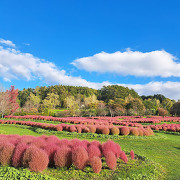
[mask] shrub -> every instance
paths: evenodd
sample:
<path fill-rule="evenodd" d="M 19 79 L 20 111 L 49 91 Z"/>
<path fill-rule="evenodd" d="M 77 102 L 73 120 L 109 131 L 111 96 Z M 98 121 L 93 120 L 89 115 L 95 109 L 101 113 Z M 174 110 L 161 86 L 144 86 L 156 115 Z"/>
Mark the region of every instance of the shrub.
<path fill-rule="evenodd" d="M 90 131 L 90 133 L 95 133 L 96 131 L 96 127 L 94 126 L 88 126 L 88 127 Z"/>
<path fill-rule="evenodd" d="M 63 129 L 61 125 L 56 125 L 56 130 L 58 131 L 62 131 Z"/>
<path fill-rule="evenodd" d="M 97 146 L 100 150 L 102 153 L 102 146 L 99 141 L 93 140 L 95 141 L 93 141 L 89 144 Z"/>
<path fill-rule="evenodd" d="M 120 157 L 126 164 L 128 161 L 128 159 L 124 151 L 122 151 L 120 155 Z"/>
<path fill-rule="evenodd" d="M 54 158 L 55 166 L 58 167 L 67 167 L 69 168 L 72 164 L 72 153 L 71 149 L 66 146 L 64 146 L 62 147 L 57 149 L 57 151 L 55 153 Z"/>
<path fill-rule="evenodd" d="M 23 155 L 25 151 L 28 147 L 28 145 L 24 143 L 19 143 L 15 148 L 14 153 L 12 159 L 12 165 L 17 168 L 17 167 L 21 167 L 22 165 L 22 161 Z"/>
<path fill-rule="evenodd" d="M 87 150 L 89 158 L 91 159 L 92 158 L 95 156 L 97 157 L 101 157 L 101 153 L 100 149 L 96 146 L 94 145 L 90 145 Z"/>
<path fill-rule="evenodd" d="M 115 154 L 116 158 L 119 157 L 120 154 L 119 154 L 121 150 L 120 146 L 119 146 L 114 142 L 112 140 L 108 140 L 110 141 L 105 142 L 102 147 L 102 151 L 104 156 L 106 157 L 109 151 L 110 153 L 110 150 L 113 154 L 114 152 L 114 156 Z"/>
<path fill-rule="evenodd" d="M 121 135 L 125 135 L 125 136 L 129 134 L 130 132 L 129 128 L 127 126 L 123 126 L 120 131 L 121 131 Z"/>
<path fill-rule="evenodd" d="M 111 152 L 108 152 L 105 158 L 106 158 L 106 163 L 108 167 L 112 170 L 116 170 L 117 160 L 114 153 L 110 151 Z"/>
<path fill-rule="evenodd" d="M 77 133 L 81 133 L 82 132 L 82 128 L 78 126 L 77 129 Z"/>
<path fill-rule="evenodd" d="M 77 130 L 75 126 L 70 126 L 69 131 L 72 132 L 76 132 Z"/>
<path fill-rule="evenodd" d="M 45 139 L 47 144 L 51 143 L 52 144 L 56 144 L 60 142 L 60 140 L 57 136 L 53 135 L 50 136 Z"/>
<path fill-rule="evenodd" d="M 95 156 L 91 159 L 90 160 L 90 165 L 92 168 L 94 173 L 99 173 L 101 171 L 102 167 L 102 163 L 101 158 L 100 158 L 96 156 Z"/>
<path fill-rule="evenodd" d="M 76 168 L 81 169 L 79 170 L 83 170 L 86 166 L 88 161 L 88 154 L 84 147 L 79 146 L 74 150 L 72 152 L 72 161 Z"/>
<path fill-rule="evenodd" d="M 34 145 L 39 148 L 43 148 L 46 144 L 45 140 L 43 138 L 39 137 L 38 137 L 34 139 L 33 140 L 30 144 L 30 145 Z"/>
<path fill-rule="evenodd" d="M 144 134 L 142 129 L 140 128 L 138 128 L 139 134 L 139 136 L 143 136 Z"/>
<path fill-rule="evenodd" d="M 130 133 L 131 135 L 138 136 L 139 134 L 139 132 L 137 128 L 131 128 Z"/>
<path fill-rule="evenodd" d="M 110 134 L 115 135 L 119 135 L 120 131 L 119 132 L 119 128 L 115 127 L 112 127 L 110 130 Z"/>
<path fill-rule="evenodd" d="M 158 112 L 159 116 L 164 116 L 168 115 L 168 111 L 166 109 L 162 108 L 158 108 Z"/>
<path fill-rule="evenodd" d="M 28 168 L 32 171 L 42 171 L 47 168 L 49 161 L 47 153 L 44 153 L 46 152 L 40 149 L 35 146 L 31 146 L 29 147 L 28 147 L 24 153 L 23 158 L 23 167 Z"/>
<path fill-rule="evenodd" d="M 152 129 L 150 128 L 145 129 L 150 133 L 150 136 L 154 135 L 154 133 Z"/>
<path fill-rule="evenodd" d="M 131 150 L 130 155 L 132 160 L 134 160 L 134 152 L 135 151 Z"/>
<path fill-rule="evenodd" d="M 143 130 L 143 135 L 146 136 L 150 136 L 150 134 L 148 130 L 144 129 Z"/>
<path fill-rule="evenodd" d="M 47 154 L 49 159 L 49 166 L 53 166 L 54 164 L 54 156 L 56 151 L 58 147 L 57 145 L 53 143 L 50 143 L 46 145 L 43 149 Z"/>
<path fill-rule="evenodd" d="M 85 140 L 84 139 L 81 143 L 83 147 L 87 150 L 90 144 L 89 141 Z"/>
<path fill-rule="evenodd" d="M 163 131 L 167 131 L 168 128 L 165 126 L 163 126 L 162 129 Z"/>
<path fill-rule="evenodd" d="M 101 134 L 103 134 L 108 135 L 110 132 L 109 128 L 104 126 L 104 127 L 101 128 Z"/>
<path fill-rule="evenodd" d="M 32 142 L 35 137 L 33 136 L 27 135 L 25 135 L 21 137 L 20 140 L 21 143 L 25 143 L 28 144 Z"/>
<path fill-rule="evenodd" d="M 8 143 L 4 144 L 2 147 L 1 145 L 0 152 L 0 162 L 3 166 L 6 165 L 10 165 L 11 163 L 13 153 L 15 146 L 14 145 L 10 143 Z"/>

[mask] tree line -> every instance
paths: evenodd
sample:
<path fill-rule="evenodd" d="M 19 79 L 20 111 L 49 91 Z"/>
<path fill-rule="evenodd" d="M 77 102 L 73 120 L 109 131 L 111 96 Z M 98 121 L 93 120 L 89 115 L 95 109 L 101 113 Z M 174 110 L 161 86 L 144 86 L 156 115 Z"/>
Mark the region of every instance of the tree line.
<path fill-rule="evenodd" d="M 131 115 L 160 115 L 164 116 L 169 115 L 176 115 L 180 116 L 180 101 L 177 102 L 168 98 L 163 95 L 159 94 L 147 96 L 139 96 L 135 90 L 126 87 L 115 85 L 103 86 L 100 90 L 96 90 L 91 88 L 85 87 L 59 85 L 53 86 L 43 86 L 34 88 L 29 88 L 21 90 L 22 91 L 15 89 L 13 85 L 9 90 L 0 92 L 0 112 L 3 114 L 12 114 L 16 112 L 17 115 L 28 114 L 37 114 L 59 116 L 108 116 Z M 14 93 L 14 99 L 16 99 L 16 109 L 15 106 L 10 100 L 6 100 Z M 9 110 L 15 107 L 15 111 Z M 10 102 L 6 104 L 5 102 Z M 4 102 L 6 106 L 3 105 Z"/>

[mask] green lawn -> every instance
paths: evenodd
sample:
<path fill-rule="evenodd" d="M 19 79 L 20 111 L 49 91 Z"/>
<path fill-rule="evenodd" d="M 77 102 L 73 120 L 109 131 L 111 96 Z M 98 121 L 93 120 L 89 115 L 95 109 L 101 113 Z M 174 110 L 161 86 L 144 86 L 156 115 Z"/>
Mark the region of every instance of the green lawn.
<path fill-rule="evenodd" d="M 161 164 L 164 168 L 167 174 L 166 178 L 164 179 L 171 180 L 179 180 L 180 178 L 180 173 L 179 169 L 180 165 L 180 136 L 171 134 L 166 134 L 162 132 L 158 133 L 154 133 L 157 135 L 153 138 L 154 137 L 128 137 L 122 136 L 117 139 L 114 139 L 114 141 L 120 144 L 123 150 L 130 152 L 132 148 L 136 154 L 147 157 L 148 159 L 152 160 L 157 163 Z M 0 125 L 0 133 L 3 134 L 3 133 L 10 134 L 31 135 L 37 136 L 42 135 L 42 133 L 35 132 L 33 128 L 27 126 L 23 130 L 22 126 L 18 127 L 14 125 Z M 81 134 L 64 132 L 60 132 L 56 134 L 59 138 L 66 138 L 71 139 L 76 137 L 77 134 L 78 138 L 92 140 L 92 138 L 92 134 Z M 110 135 L 108 136 L 97 136 L 93 137 L 94 138 L 102 142 L 107 141 L 107 139 L 111 137 Z M 43 130 L 43 134 L 47 134 L 46 133 L 46 130 Z M 49 136 L 50 134 L 51 133 L 47 133 Z M 53 131 L 52 134 L 54 133 Z"/>

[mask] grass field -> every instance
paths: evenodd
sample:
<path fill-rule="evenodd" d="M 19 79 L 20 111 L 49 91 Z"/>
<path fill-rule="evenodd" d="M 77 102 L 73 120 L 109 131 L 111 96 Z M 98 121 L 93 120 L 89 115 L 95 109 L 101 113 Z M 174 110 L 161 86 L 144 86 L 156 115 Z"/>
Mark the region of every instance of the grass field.
<path fill-rule="evenodd" d="M 166 134 L 162 132 L 158 132 L 160 133 L 154 133 L 157 135 L 154 137 L 136 137 L 132 136 L 128 137 L 123 136 L 119 137 L 116 139 L 114 139 L 114 141 L 120 144 L 123 150 L 130 152 L 132 148 L 136 154 L 143 156 L 155 162 L 160 164 L 163 168 L 161 169 L 166 175 L 165 179 L 170 180 L 176 180 L 180 179 L 180 173 L 179 169 L 180 165 L 180 136 L 171 134 Z M 0 133 L 3 134 L 9 134 L 30 135 L 39 136 L 43 134 L 51 135 L 53 132 L 52 133 L 48 131 L 44 130 L 43 129 L 42 133 L 38 133 L 34 128 L 28 127 L 23 128 L 23 126 L 5 125 L 0 125 Z M 63 132 L 59 132 L 59 133 L 55 135 L 62 139 L 63 138 L 67 138 L 69 139 L 76 138 L 76 134 L 77 135 L 79 139 L 86 139 L 92 141 L 92 138 L 98 140 L 102 142 L 107 141 L 108 138 L 110 138 L 110 135 L 106 136 L 93 136 L 93 135 L 89 134 L 82 134 Z M 58 170 L 60 171 L 50 169 L 43 172 L 51 176 L 59 178 L 60 177 L 56 175 L 61 171 L 64 172 L 64 170 Z M 94 176 L 90 177 L 92 178 L 84 176 L 88 179 L 96 178 Z M 143 170 L 147 172 L 147 168 Z M 71 173 L 75 173 L 73 169 Z"/>

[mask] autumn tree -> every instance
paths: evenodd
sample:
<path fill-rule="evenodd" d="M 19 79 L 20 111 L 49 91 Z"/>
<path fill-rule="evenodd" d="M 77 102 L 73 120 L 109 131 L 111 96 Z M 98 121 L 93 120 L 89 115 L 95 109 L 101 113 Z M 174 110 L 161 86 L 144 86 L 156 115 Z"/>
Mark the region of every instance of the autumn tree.
<path fill-rule="evenodd" d="M 166 109 L 162 108 L 158 108 L 158 115 L 161 116 L 167 116 L 168 115 L 168 111 Z"/>
<path fill-rule="evenodd" d="M 10 89 L 6 91 L 6 92 L 8 96 L 10 111 L 11 116 L 13 114 L 14 114 L 19 107 L 19 104 L 17 103 L 18 89 L 15 89 L 15 87 L 11 85 Z"/>
<path fill-rule="evenodd" d="M 0 112 L 2 115 L 2 119 L 5 113 L 9 113 L 10 111 L 10 106 L 9 97 L 7 93 L 2 91 L 1 89 L 0 96 Z"/>

